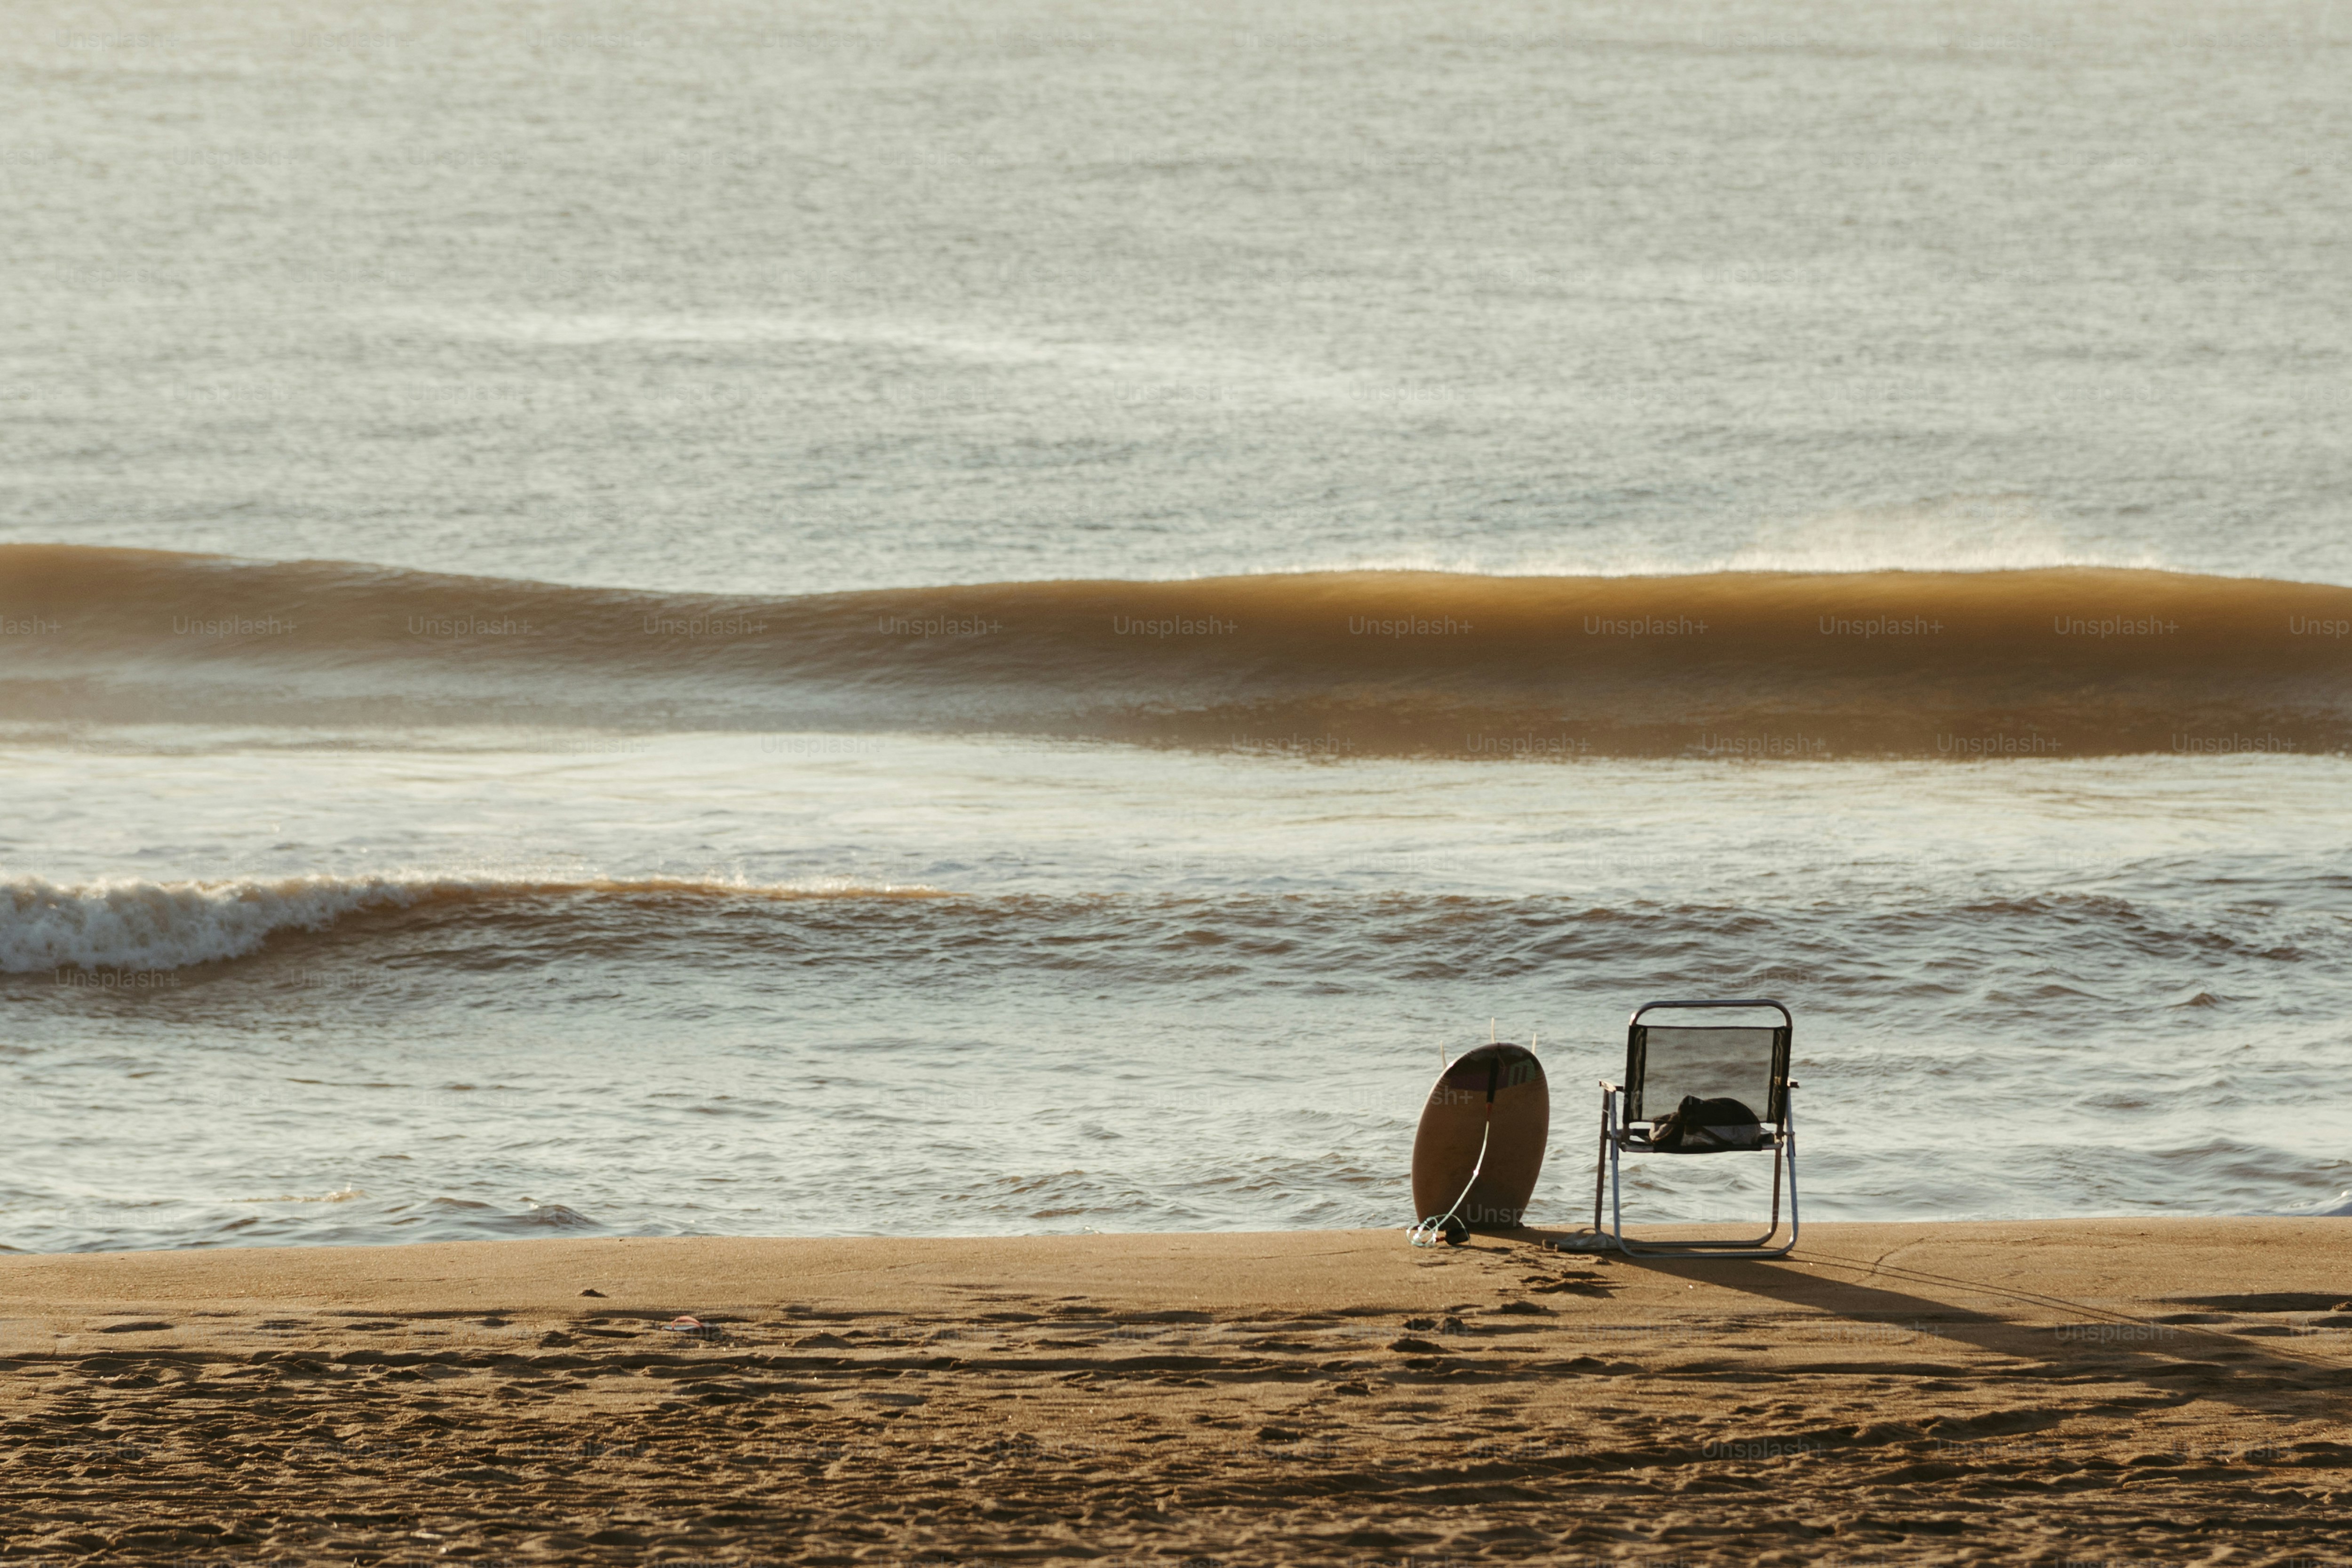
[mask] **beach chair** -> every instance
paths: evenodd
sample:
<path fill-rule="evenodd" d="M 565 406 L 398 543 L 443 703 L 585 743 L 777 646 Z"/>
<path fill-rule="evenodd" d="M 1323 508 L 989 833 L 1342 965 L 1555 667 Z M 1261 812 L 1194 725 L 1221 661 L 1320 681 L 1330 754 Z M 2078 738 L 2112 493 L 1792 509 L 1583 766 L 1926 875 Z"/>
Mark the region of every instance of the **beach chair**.
<path fill-rule="evenodd" d="M 1651 1002 L 1637 1009 L 1630 1018 L 1623 1083 L 1601 1080 L 1602 1102 L 1593 1229 L 1598 1242 L 1633 1256 L 1709 1258 L 1773 1258 L 1784 1256 L 1797 1244 L 1798 1227 L 1795 1141 L 1789 1093 L 1798 1085 L 1788 1077 L 1793 1021 L 1785 1006 L 1773 999 Z M 1628 1155 L 1685 1156 L 1767 1151 L 1774 1162 L 1771 1218 L 1764 1234 L 1746 1239 L 1642 1242 L 1625 1236 L 1622 1210 L 1622 1162 Z M 1737 1100 L 1754 1110 L 1757 1125 L 1727 1128 L 1722 1137 L 1657 1142 L 1659 1129 L 1688 1099 Z M 1779 1245 L 1782 1163 L 1786 1163 L 1789 1217 L 1787 1239 Z M 1751 1021 L 1768 1008 L 1780 1016 L 1778 1024 Z M 1751 1022 L 1734 1022 L 1725 1014 L 1746 1009 Z M 1612 1224 L 1604 1231 L 1601 1220 L 1605 1196 Z M 1673 1021 L 1649 1022 L 1652 1014 L 1670 1016 Z"/>

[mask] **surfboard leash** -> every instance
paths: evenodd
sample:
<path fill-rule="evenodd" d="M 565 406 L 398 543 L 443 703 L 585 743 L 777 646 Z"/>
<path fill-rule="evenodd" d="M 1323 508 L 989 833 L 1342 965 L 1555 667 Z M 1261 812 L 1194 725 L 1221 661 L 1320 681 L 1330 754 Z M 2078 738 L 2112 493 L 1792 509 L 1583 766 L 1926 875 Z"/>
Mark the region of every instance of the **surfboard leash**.
<path fill-rule="evenodd" d="M 1469 1179 L 1452 1206 L 1443 1215 L 1423 1219 L 1407 1232 L 1409 1243 L 1417 1247 L 1433 1247 L 1443 1242 L 1460 1245 L 1454 1238 L 1455 1215 L 1481 1173 L 1492 1128 L 1490 1109 L 1488 1120 L 1483 1131 L 1480 1150 Z M 1466 1226 L 1462 1226 L 1459 1234 L 1466 1237 Z"/>

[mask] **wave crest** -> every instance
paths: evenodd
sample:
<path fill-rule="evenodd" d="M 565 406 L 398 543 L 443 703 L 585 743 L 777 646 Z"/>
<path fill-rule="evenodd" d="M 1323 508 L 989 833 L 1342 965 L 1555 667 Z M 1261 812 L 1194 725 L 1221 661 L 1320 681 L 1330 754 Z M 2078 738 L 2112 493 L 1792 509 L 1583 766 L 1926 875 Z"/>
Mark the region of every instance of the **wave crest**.
<path fill-rule="evenodd" d="M 555 896 L 696 899 L 928 898 L 942 896 L 929 888 L 830 882 L 766 884 L 665 878 L 556 880 L 483 877 L 316 876 L 167 882 L 123 879 L 65 886 L 30 876 L 0 882 L 0 974 L 69 969 L 97 972 L 160 972 L 248 957 L 281 932 L 325 931 L 350 915 L 378 910 L 405 910 L 429 903 L 489 903 Z"/>
<path fill-rule="evenodd" d="M 498 724 L 558 728 L 995 731 L 1307 755 L 1696 756 L 1748 761 L 1863 755 L 1988 758 L 2340 752 L 2352 744 L 2352 587 L 2082 565 L 1974 572 L 1723 572 L 1654 577 L 1493 577 L 1424 572 L 1337 572 L 1164 582 L 1018 582 L 770 598 L 664 595 L 447 576 L 336 563 L 255 563 L 165 552 L 0 545 L 0 613 L 13 627 L 0 718 L 374 725 Z"/>

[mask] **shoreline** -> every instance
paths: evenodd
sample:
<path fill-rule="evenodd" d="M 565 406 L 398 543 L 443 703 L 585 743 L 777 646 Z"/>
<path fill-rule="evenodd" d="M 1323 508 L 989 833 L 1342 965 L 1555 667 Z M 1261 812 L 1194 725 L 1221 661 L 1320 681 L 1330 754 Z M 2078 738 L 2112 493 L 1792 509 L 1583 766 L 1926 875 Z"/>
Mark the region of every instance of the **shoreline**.
<path fill-rule="evenodd" d="M 0 1324 L 34 1310 L 167 1299 L 175 1291 L 231 1300 L 370 1300 L 388 1310 L 448 1310 L 451 1293 L 508 1292 L 495 1302 L 507 1311 L 568 1308 L 562 1272 L 637 1280 L 644 1289 L 686 1300 L 699 1289 L 751 1290 L 750 1304 L 774 1303 L 765 1269 L 789 1265 L 803 1276 L 866 1291 L 882 1288 L 881 1274 L 912 1289 L 934 1289 L 940 1276 L 989 1264 L 1009 1272 L 1054 1274 L 1088 1265 L 1114 1268 L 1103 1280 L 1126 1292 L 1196 1289 L 1223 1306 L 1265 1304 L 1254 1291 L 1389 1279 L 1377 1256 L 1389 1242 L 1410 1263 L 1486 1256 L 1498 1248 L 1539 1250 L 1579 1231 L 1544 1225 L 1476 1233 L 1465 1248 L 1412 1249 L 1395 1228 L 895 1237 L 627 1236 L 511 1237 L 381 1244 L 278 1245 L 0 1254 Z M 2270 1215 L 1811 1222 L 1795 1254 L 1769 1267 L 1817 1276 L 1851 1271 L 1865 1249 L 1931 1247 L 1969 1268 L 2000 1264 L 2067 1292 L 2095 1286 L 2132 1300 L 2186 1299 L 2143 1296 L 2156 1270 L 2112 1255 L 2119 1246 L 2158 1247 L 2170 1266 L 2242 1267 L 2252 1258 L 2272 1274 L 2307 1281 L 2310 1290 L 2352 1300 L 2352 1258 L 2336 1259 L 2323 1244 L 2352 1235 L 2352 1216 Z M 1276 1263 L 1278 1286 L 1245 1285 L 1232 1270 L 1244 1260 Z M 1643 1232 L 1662 1238 L 1715 1234 L 1724 1226 L 1667 1223 Z M 1606 1254 L 1561 1253 L 1563 1260 L 1670 1264 Z M 1183 1272 L 1203 1258 L 1220 1266 L 1205 1275 Z M 2097 1250 L 2105 1261 L 2065 1251 L 2070 1246 Z M 616 1275 L 605 1260 L 626 1256 L 628 1265 Z M 1314 1258 L 1347 1258 L 1346 1265 L 1308 1263 Z M 1720 1272 L 1732 1265 L 1702 1261 L 1697 1267 Z"/>
<path fill-rule="evenodd" d="M 718 1562 L 1209 1559 L 1215 1562 L 1714 1558 L 1907 1563 L 1983 1556 L 2109 1558 L 2237 1543 L 2258 1553 L 2352 1550 L 2352 1281 L 2341 1219 L 2267 1218 L 1819 1224 L 1782 1263 L 1627 1259 L 1544 1250 L 1539 1229 L 1420 1252 L 1391 1230 L 957 1238 L 595 1238 L 0 1257 L 0 1556 L 47 1560 L 638 1562 L 662 1551 Z"/>

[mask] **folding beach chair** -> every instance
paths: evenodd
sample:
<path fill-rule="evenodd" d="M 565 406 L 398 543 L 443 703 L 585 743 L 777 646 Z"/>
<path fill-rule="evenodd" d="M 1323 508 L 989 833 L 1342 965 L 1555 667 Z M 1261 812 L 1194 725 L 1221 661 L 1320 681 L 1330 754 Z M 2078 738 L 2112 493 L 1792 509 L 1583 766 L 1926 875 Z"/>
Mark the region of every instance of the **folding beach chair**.
<path fill-rule="evenodd" d="M 1651 1002 L 1635 1010 L 1629 1022 L 1624 1082 L 1602 1081 L 1601 1147 L 1596 1171 L 1594 1231 L 1599 1240 L 1635 1256 L 1759 1258 L 1783 1257 L 1796 1246 L 1798 1228 L 1795 1143 L 1789 1092 L 1798 1085 L 1788 1078 L 1792 1021 L 1786 1006 L 1770 999 Z M 1763 1235 L 1745 1239 L 1643 1243 L 1625 1237 L 1622 1214 L 1622 1161 L 1627 1155 L 1722 1153 L 1746 1151 L 1769 1152 L 1774 1163 L 1771 1220 Z M 1658 1141 L 1662 1127 L 1690 1100 L 1738 1101 L 1753 1110 L 1756 1123 L 1691 1131 L 1676 1127 L 1664 1143 Z M 1711 1010 L 1770 1010 L 1779 1014 L 1779 1024 L 1706 1022 Z M 1771 1245 L 1780 1226 L 1781 1166 L 1786 1162 L 1790 1223 L 1786 1242 Z M 1648 1023 L 1646 1016 L 1675 1010 L 1675 1023 Z M 1605 1194 L 1612 1223 L 1605 1231 L 1600 1222 Z"/>

